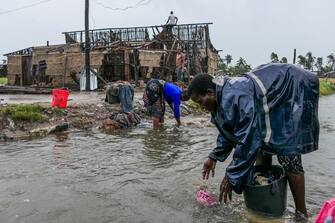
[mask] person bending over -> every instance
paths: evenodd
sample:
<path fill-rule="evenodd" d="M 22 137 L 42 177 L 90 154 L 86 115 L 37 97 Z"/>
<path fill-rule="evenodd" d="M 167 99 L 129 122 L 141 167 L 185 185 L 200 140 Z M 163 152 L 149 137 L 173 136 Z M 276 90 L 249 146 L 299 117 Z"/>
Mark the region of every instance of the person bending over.
<path fill-rule="evenodd" d="M 144 106 L 146 107 L 148 114 L 152 117 L 153 127 L 156 130 L 159 126 L 159 125 L 164 123 L 165 105 L 165 100 L 174 112 L 174 118 L 176 119 L 177 125 L 181 125 L 180 114 L 180 108 L 181 100 L 188 100 L 187 94 L 183 94 L 182 90 L 177 86 L 169 82 L 163 80 L 157 79 L 152 79 L 147 82 L 147 85 L 143 95 Z"/>
<path fill-rule="evenodd" d="M 318 149 L 319 131 L 318 111 L 319 83 L 318 78 L 312 73 L 294 65 L 286 64 L 269 64 L 260 66 L 236 80 L 231 80 L 223 76 L 213 77 L 207 74 L 201 74 L 194 77 L 187 90 L 192 100 L 198 103 L 204 108 L 211 112 L 212 120 L 219 132 L 216 146 L 209 155 L 203 166 L 202 174 L 204 179 L 208 179 L 210 174 L 214 175 L 217 161 L 224 162 L 233 150 L 232 160 L 226 169 L 225 175 L 221 183 L 219 200 L 226 203 L 228 196 L 231 200 L 232 189 L 237 193 L 242 193 L 245 184 L 252 184 L 253 178 L 254 165 L 257 159 L 265 161 L 264 156 L 277 155 L 279 162 L 284 169 L 288 177 L 289 184 L 294 200 L 297 214 L 301 213 L 307 218 L 305 199 L 305 187 L 304 170 L 302 164 L 301 155 L 314 151 Z M 270 163 L 263 162 L 263 164 L 271 165 Z"/>

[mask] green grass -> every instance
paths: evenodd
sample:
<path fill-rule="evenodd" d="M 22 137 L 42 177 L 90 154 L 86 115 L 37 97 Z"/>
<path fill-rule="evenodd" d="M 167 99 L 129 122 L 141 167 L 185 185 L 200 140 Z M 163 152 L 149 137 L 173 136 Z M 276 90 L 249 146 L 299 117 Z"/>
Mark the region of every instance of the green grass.
<path fill-rule="evenodd" d="M 320 79 L 320 95 L 325 96 L 325 95 L 329 95 L 335 93 L 335 84 L 331 81 L 327 81 L 324 79 Z"/>
<path fill-rule="evenodd" d="M 2 77 L 0 77 L 0 84 L 7 84 L 8 82 L 8 78 Z"/>
<path fill-rule="evenodd" d="M 34 121 L 38 121 L 42 122 L 48 120 L 47 116 L 46 116 L 42 114 L 44 110 L 40 105 L 10 105 L 10 106 L 3 108 L 1 112 L 2 114 L 11 118 L 14 120 L 19 121 L 30 121 L 30 122 Z"/>

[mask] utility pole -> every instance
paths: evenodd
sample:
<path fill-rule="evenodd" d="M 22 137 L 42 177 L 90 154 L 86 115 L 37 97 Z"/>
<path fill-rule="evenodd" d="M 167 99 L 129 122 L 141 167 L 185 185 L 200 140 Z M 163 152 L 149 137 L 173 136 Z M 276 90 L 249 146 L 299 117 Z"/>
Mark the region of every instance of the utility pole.
<path fill-rule="evenodd" d="M 294 49 L 293 62 L 294 65 L 296 62 L 296 49 Z"/>
<path fill-rule="evenodd" d="M 86 80 L 86 90 L 89 91 L 90 91 L 90 47 L 89 28 L 89 0 L 85 0 L 85 62 Z"/>

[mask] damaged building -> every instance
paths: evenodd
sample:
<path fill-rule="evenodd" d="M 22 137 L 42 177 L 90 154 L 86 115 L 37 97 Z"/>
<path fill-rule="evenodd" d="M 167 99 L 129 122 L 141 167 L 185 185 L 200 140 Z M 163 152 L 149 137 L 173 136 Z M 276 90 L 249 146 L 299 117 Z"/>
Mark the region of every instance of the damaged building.
<path fill-rule="evenodd" d="M 209 27 L 211 23 L 197 23 L 195 24 L 186 24 L 176 25 L 171 28 L 164 26 L 154 26 L 119 28 L 95 29 L 89 31 L 90 45 L 91 50 L 90 57 L 91 68 L 97 71 L 99 87 L 107 83 L 120 80 L 125 80 L 137 82 L 139 80 L 145 80 L 150 74 L 154 74 L 161 78 L 171 81 L 176 81 L 175 69 L 176 67 L 176 52 L 179 47 L 185 55 L 186 67 L 188 77 L 200 73 L 215 73 L 218 69 L 219 56 L 217 51 L 211 43 L 209 33 Z M 8 81 L 9 85 L 17 85 L 21 86 L 34 85 L 56 87 L 64 86 L 69 87 L 78 85 L 79 73 L 83 70 L 85 62 L 85 31 L 72 31 L 70 32 L 64 32 L 65 44 L 32 47 L 6 54 L 7 58 Z"/>

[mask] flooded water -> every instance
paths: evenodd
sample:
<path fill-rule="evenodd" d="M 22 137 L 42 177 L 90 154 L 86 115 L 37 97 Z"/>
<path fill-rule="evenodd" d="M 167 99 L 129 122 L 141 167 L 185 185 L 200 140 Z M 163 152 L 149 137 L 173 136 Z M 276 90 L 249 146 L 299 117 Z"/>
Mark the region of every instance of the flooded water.
<path fill-rule="evenodd" d="M 169 122 L 163 131 L 152 131 L 150 123 L 144 123 L 138 128 L 119 132 L 118 134 L 110 135 L 96 131 L 92 133 L 73 131 L 40 139 L 0 144 L 0 222 L 32 222 L 36 223 L 53 222 L 169 222 L 255 222 L 263 220 L 247 214 L 245 208 L 242 196 L 234 194 L 233 201 L 228 205 L 220 205 L 210 208 L 203 207 L 196 203 L 195 195 L 198 188 L 205 184 L 217 195 L 227 162 L 223 164 L 218 163 L 216 177 L 204 183 L 201 178 L 201 170 L 203 162 L 214 145 L 217 133 L 215 127 L 187 126 L 177 129 Z M 306 175 L 306 197 L 309 212 L 314 218 L 324 201 L 335 196 L 335 180 L 334 176 L 335 162 L 334 146 L 335 142 L 335 96 L 321 98 L 319 111 L 321 130 L 319 151 L 303 156 L 303 163 Z M 271 221 L 290 222 L 294 207 L 291 194 L 288 198 L 289 208 L 283 219 Z M 268 218 L 262 221 L 269 222 Z"/>

